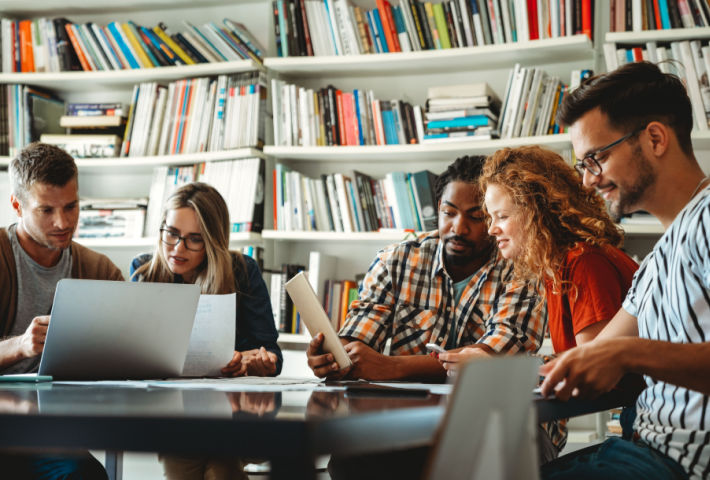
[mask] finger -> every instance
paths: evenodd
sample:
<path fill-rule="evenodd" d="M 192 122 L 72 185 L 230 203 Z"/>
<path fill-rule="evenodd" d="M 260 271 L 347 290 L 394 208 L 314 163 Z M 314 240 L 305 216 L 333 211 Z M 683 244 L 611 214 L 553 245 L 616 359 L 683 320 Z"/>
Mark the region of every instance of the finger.
<path fill-rule="evenodd" d="M 33 318 L 33 322 L 40 325 L 49 326 L 50 318 L 52 318 L 48 315 L 44 316 L 40 316 Z"/>
<path fill-rule="evenodd" d="M 316 336 L 313 337 L 309 344 L 307 352 L 308 356 L 316 355 L 320 351 L 322 343 L 324 338 L 323 334 L 319 332 Z"/>
<path fill-rule="evenodd" d="M 540 374 L 546 376 L 540 387 L 542 395 L 546 397 L 551 395 L 555 392 L 555 388 L 565 377 L 567 373 L 567 370 L 563 364 L 554 361 L 547 365 L 552 365 L 548 367 L 544 365 L 540 369 Z"/>
<path fill-rule="evenodd" d="M 310 368 L 312 369 L 316 368 L 320 368 L 334 363 L 334 359 L 332 354 L 325 354 L 327 355 L 309 356 L 307 362 Z"/>

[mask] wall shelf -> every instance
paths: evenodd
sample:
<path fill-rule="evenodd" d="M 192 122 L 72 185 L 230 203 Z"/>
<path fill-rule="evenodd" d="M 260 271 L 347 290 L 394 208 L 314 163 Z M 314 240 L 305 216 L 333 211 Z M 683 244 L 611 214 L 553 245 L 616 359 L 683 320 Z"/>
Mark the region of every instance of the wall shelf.
<path fill-rule="evenodd" d="M 609 32 L 605 34 L 605 43 L 630 44 L 638 44 L 652 41 L 659 42 L 670 42 L 674 41 L 698 39 L 710 38 L 710 27 L 699 27 L 695 28 L 683 28 L 656 30 L 650 30 L 634 32 Z"/>
<path fill-rule="evenodd" d="M 93 248 L 124 248 L 153 247 L 156 243 L 156 237 L 142 237 L 140 238 L 74 238 L 74 241 L 86 247 Z M 262 239 L 261 234 L 253 232 L 239 232 L 230 234 L 230 243 L 261 243 Z"/>
<path fill-rule="evenodd" d="M 415 52 L 403 52 L 375 54 L 299 57 L 271 57 L 265 59 L 264 64 L 268 69 L 286 76 L 311 77 L 326 75 L 335 76 L 361 76 L 382 73 L 399 73 L 404 74 L 455 71 L 461 71 L 473 68 L 478 69 L 508 68 L 517 62 L 526 65 L 537 65 L 541 63 L 550 63 L 550 59 L 559 62 L 587 60 L 592 61 L 595 55 L 591 41 L 585 34 L 573 36 L 514 43 L 436 50 L 426 50 Z"/>
<path fill-rule="evenodd" d="M 353 233 L 339 232 L 305 231 L 293 231 L 263 230 L 261 238 L 282 241 L 288 241 L 321 242 L 326 241 L 349 242 L 368 242 L 368 241 L 381 243 L 402 241 L 407 238 L 417 233 L 403 230 L 392 230 L 369 232 L 351 232 Z"/>

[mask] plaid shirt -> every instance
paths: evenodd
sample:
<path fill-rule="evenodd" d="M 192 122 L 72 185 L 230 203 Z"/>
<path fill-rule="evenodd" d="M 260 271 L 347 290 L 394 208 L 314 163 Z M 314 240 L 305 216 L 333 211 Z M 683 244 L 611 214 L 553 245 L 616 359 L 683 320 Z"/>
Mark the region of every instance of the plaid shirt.
<path fill-rule="evenodd" d="M 417 239 L 390 246 L 379 252 L 363 281 L 358 300 L 352 302 L 344 325 L 338 335 L 359 340 L 382 353 L 387 340 L 391 338 L 390 355 L 426 354 L 425 344 L 431 342 L 451 349 L 476 343 L 483 344 L 500 353 L 536 352 L 541 345 L 547 316 L 545 308 L 534 308 L 539 298 L 536 289 L 526 284 L 514 283 L 512 265 L 497 255 L 476 272 L 465 287 L 457 305 L 455 299 L 454 282 L 444 268 L 442 246 L 437 231 L 419 235 Z M 453 331 L 454 339 L 448 340 Z"/>

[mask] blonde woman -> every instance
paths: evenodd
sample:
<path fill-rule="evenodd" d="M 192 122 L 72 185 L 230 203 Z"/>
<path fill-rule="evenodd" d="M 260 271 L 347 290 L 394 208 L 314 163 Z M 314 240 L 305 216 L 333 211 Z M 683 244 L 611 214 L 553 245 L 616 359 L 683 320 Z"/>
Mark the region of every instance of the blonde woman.
<path fill-rule="evenodd" d="M 236 338 L 233 358 L 222 370 L 222 375 L 233 377 L 245 375 L 272 376 L 281 372 L 282 355 L 277 342 L 278 335 L 275 328 L 268 292 L 255 260 L 228 249 L 230 228 L 229 214 L 225 201 L 216 189 L 207 184 L 196 182 L 180 187 L 167 201 L 161 224 L 158 243 L 154 252 L 136 257 L 131 264 L 131 277 L 132 281 L 187 283 L 198 284 L 203 294 L 222 294 L 237 293 Z M 239 459 L 223 460 L 161 456 L 166 475 L 169 479 L 226 478 L 245 478 Z"/>

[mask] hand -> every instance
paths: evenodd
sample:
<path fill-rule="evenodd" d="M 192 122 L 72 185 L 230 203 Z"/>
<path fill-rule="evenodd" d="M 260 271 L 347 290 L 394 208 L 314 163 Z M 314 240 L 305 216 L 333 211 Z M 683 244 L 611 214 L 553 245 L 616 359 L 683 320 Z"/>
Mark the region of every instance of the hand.
<path fill-rule="evenodd" d="M 609 391 L 616 386 L 627 371 L 624 361 L 624 353 L 628 351 L 627 341 L 629 337 L 619 337 L 600 340 L 596 340 L 569 350 L 554 360 L 541 366 L 539 370 L 540 374 L 546 377 L 541 386 L 541 394 L 546 397 L 554 394 L 559 399 L 565 401 L 572 397 L 593 398 Z"/>
<path fill-rule="evenodd" d="M 308 365 L 316 376 L 322 378 L 327 378 L 333 380 L 344 378 L 350 372 L 350 367 L 341 370 L 338 364 L 331 353 L 325 353 L 322 348 L 324 340 L 324 333 L 318 333 L 311 341 L 307 350 Z"/>
<path fill-rule="evenodd" d="M 278 357 L 272 352 L 267 351 L 263 346 L 261 348 L 242 352 L 243 358 L 242 362 L 247 364 L 247 375 L 256 376 L 270 376 L 276 373 Z"/>
<path fill-rule="evenodd" d="M 19 338 L 19 346 L 20 352 L 24 358 L 28 358 L 36 356 L 42 353 L 46 338 L 50 318 L 47 314 L 46 316 L 39 316 L 34 318 L 24 333 Z"/>
<path fill-rule="evenodd" d="M 242 353 L 238 351 L 235 351 L 232 359 L 225 367 L 221 369 L 221 373 L 227 377 L 237 377 L 246 375 L 247 371 L 247 362 L 243 361 L 244 359 Z"/>
<path fill-rule="evenodd" d="M 398 377 L 394 371 L 396 358 L 391 356 L 383 355 L 360 341 L 352 341 L 344 346 L 353 364 L 350 374 L 351 378 L 371 380 L 390 380 Z"/>
<path fill-rule="evenodd" d="M 474 359 L 490 357 L 490 354 L 485 351 L 484 349 L 475 347 L 466 347 L 455 351 L 450 351 L 438 354 L 438 360 L 447 371 L 447 375 L 452 376 L 461 366 L 463 364 Z"/>

